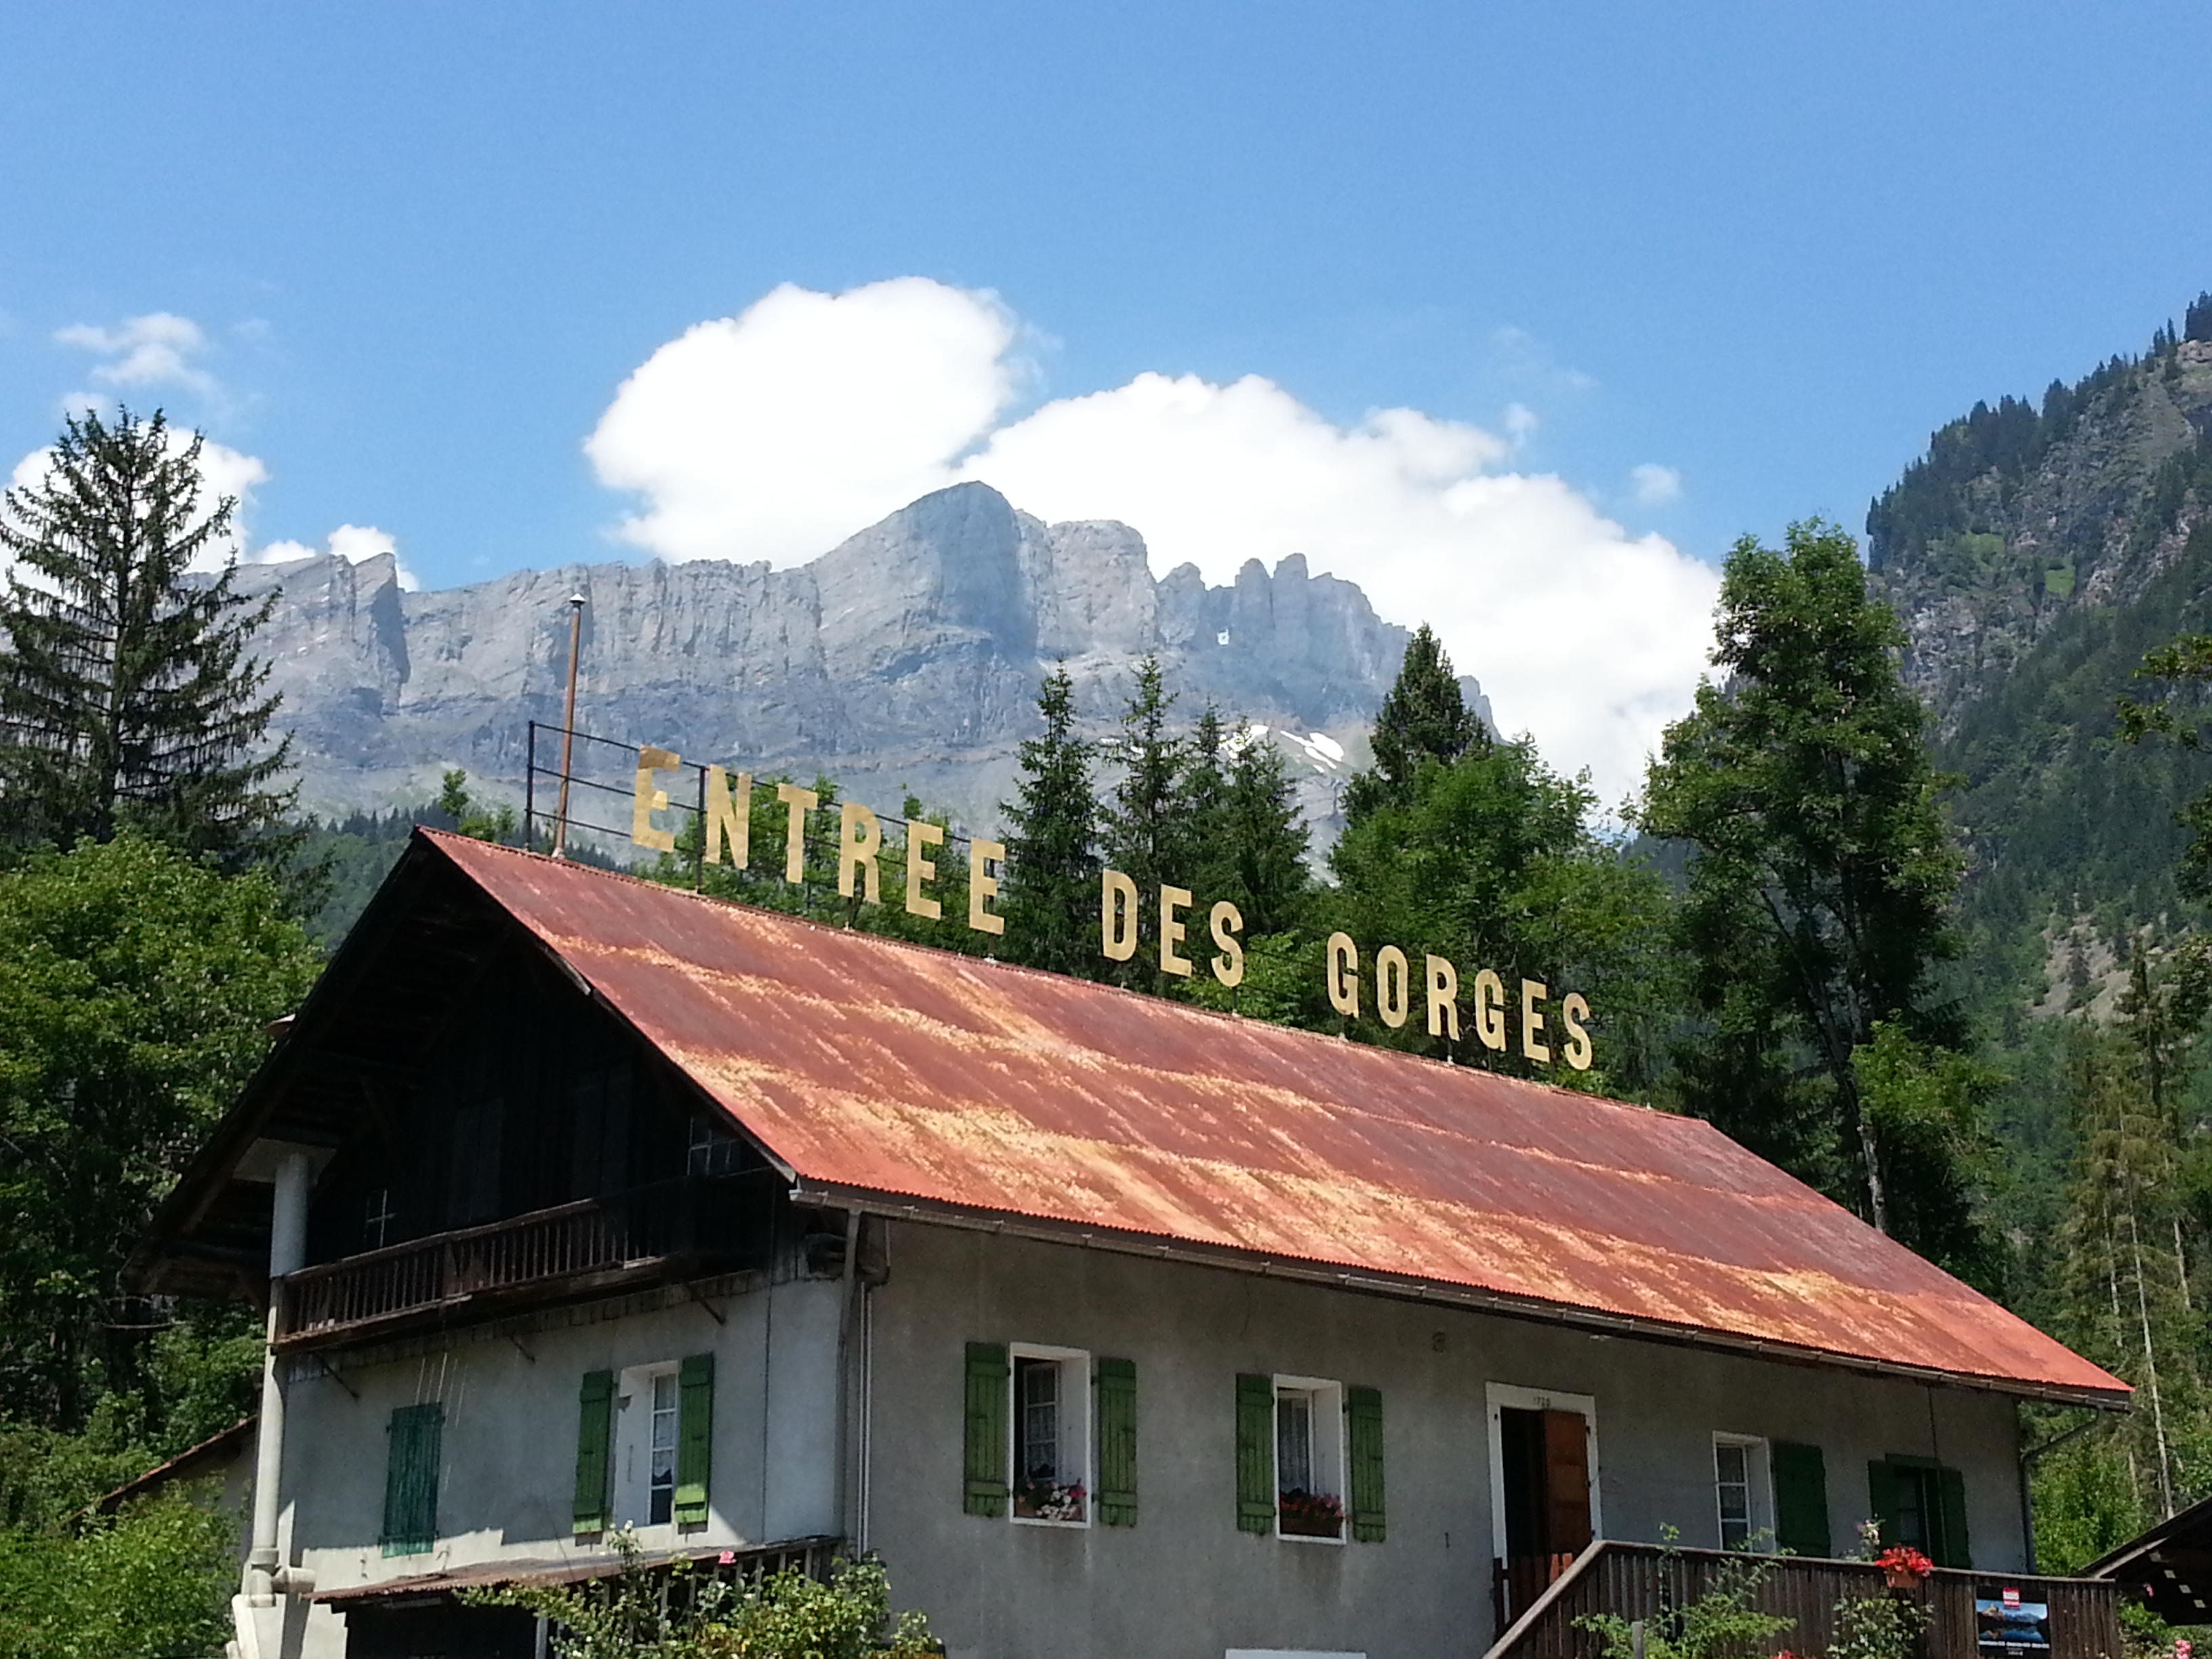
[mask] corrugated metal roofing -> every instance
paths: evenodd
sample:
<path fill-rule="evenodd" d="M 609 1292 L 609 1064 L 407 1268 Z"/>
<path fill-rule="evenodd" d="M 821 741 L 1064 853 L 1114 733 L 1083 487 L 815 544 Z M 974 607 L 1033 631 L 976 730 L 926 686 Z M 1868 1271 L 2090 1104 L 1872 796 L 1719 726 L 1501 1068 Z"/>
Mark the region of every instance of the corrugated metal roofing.
<path fill-rule="evenodd" d="M 448 836 L 431 842 L 565 962 L 807 1185 L 1128 1234 L 1631 1320 L 1677 1332 L 1969 1379 L 2021 1392 L 2115 1400 L 2126 1385 L 1747 1151 L 1705 1122 L 1042 973 L 896 943 Z"/>

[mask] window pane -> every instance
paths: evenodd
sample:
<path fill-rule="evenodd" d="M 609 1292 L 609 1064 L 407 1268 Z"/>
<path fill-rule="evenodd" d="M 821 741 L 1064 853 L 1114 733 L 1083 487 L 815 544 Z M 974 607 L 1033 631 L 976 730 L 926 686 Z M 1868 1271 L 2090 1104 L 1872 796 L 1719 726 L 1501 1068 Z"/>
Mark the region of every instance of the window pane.
<path fill-rule="evenodd" d="M 665 1524 L 672 1517 L 672 1495 L 675 1486 L 679 1396 L 678 1378 L 674 1373 L 662 1373 L 652 1378 L 652 1400 L 648 1443 L 649 1460 L 650 1523 Z"/>
<path fill-rule="evenodd" d="M 1277 1402 L 1277 1481 L 1279 1492 L 1314 1491 L 1312 1460 L 1312 1395 L 1304 1390 L 1285 1390 L 1279 1393 Z"/>
<path fill-rule="evenodd" d="M 1917 1468 L 1898 1468 L 1895 1472 L 1898 1532 L 1896 1539 L 1884 1540 L 1927 1550 L 1929 1540 L 1927 1490 L 1929 1472 Z"/>
<path fill-rule="evenodd" d="M 1716 1443 L 1717 1489 L 1722 1546 L 1725 1548 L 1739 1548 L 1747 1545 L 1751 1531 L 1747 1448 L 1740 1443 Z"/>
<path fill-rule="evenodd" d="M 1061 1366 L 1058 1361 L 1028 1358 L 1017 1360 L 1019 1414 L 1017 1425 L 1021 1478 L 1034 1483 L 1062 1484 L 1058 1433 Z"/>

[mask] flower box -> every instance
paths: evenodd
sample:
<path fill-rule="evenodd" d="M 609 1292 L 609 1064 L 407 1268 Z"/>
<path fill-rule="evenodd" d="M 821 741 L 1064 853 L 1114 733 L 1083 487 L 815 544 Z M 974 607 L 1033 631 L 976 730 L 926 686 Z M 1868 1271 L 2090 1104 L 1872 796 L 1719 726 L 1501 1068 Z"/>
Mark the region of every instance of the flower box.
<path fill-rule="evenodd" d="M 1062 1486 L 1044 1482 L 1017 1484 L 1012 1492 L 1014 1518 L 1082 1524 L 1087 1517 L 1087 1498 L 1082 1482 Z"/>
<path fill-rule="evenodd" d="M 1341 1537 L 1344 1516 L 1340 1500 L 1333 1495 L 1310 1493 L 1297 1489 L 1281 1493 L 1279 1498 L 1279 1530 L 1282 1535 L 1331 1539 Z"/>

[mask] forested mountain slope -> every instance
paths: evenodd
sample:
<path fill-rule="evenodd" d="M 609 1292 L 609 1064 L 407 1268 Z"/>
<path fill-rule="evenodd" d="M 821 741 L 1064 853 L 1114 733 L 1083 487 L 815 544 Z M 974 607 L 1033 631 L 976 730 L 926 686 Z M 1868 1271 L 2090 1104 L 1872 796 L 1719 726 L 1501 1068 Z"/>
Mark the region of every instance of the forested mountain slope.
<path fill-rule="evenodd" d="M 1960 780 L 1951 805 L 1972 853 L 1966 894 L 1970 992 L 1986 1012 L 2012 1021 L 2034 1005 L 2047 1013 L 2081 1000 L 2116 971 L 2131 930 L 2152 923 L 2167 932 L 2192 918 L 2172 878 L 2185 837 L 2173 814 L 2212 777 L 2212 757 L 2160 744 L 2126 749 L 2113 741 L 2115 699 L 2130 688 L 2143 653 L 2186 629 L 2212 629 L 2212 297 L 2190 307 L 2183 330 L 2160 329 L 2145 356 L 2113 358 L 2071 386 L 2054 381 L 2038 404 L 2008 397 L 1948 425 L 1868 514 L 1869 562 L 1911 635 L 1905 674 L 1935 710 L 1939 763 Z"/>

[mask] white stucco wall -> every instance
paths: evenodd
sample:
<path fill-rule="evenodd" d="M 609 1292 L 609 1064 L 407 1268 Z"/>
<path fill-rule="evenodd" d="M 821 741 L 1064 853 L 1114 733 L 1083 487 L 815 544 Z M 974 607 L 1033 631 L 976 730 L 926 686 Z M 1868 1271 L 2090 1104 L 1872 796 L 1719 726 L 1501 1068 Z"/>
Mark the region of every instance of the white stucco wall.
<path fill-rule="evenodd" d="M 562 1312 L 510 1338 L 468 1330 L 404 1358 L 365 1364 L 360 1356 L 333 1355 L 343 1383 L 311 1360 L 295 1364 L 284 1461 L 284 1545 L 326 1589 L 500 1559 L 567 1559 L 605 1553 L 571 1537 L 580 1382 L 586 1372 L 653 1365 L 711 1351 L 716 1361 L 708 1524 L 699 1529 L 643 1526 L 637 1535 L 645 1548 L 742 1547 L 836 1531 L 835 1471 L 840 1285 L 831 1280 L 799 1280 L 711 1300 L 723 1323 L 695 1301 L 617 1317 Z M 443 1403 L 436 1546 L 428 1553 L 386 1558 L 380 1550 L 388 1425 L 393 1408 L 434 1401 Z"/>
<path fill-rule="evenodd" d="M 1965 1471 L 1974 1565 L 2000 1571 L 2021 1565 L 2014 1405 L 2003 1397 L 1744 1358 L 1228 1271 L 900 1222 L 888 1231 L 889 1282 L 867 1293 L 864 1543 L 885 1557 L 898 1604 L 923 1607 L 957 1659 L 1218 1659 L 1229 1650 L 1328 1651 L 1394 1659 L 1480 1652 L 1492 1637 L 1491 1384 L 1591 1397 L 1596 1418 L 1596 1488 L 1605 1535 L 1650 1540 L 1671 1523 L 1690 1546 L 1718 1542 L 1711 1447 L 1716 1432 L 1808 1442 L 1825 1451 L 1832 1539 L 1845 1549 L 1867 1508 L 1866 1462 L 1892 1454 L 1928 1456 Z M 295 1363 L 284 1476 L 284 1547 L 325 1589 L 380 1582 L 487 1561 L 540 1562 L 596 1553 L 569 1534 L 581 1376 L 716 1354 L 711 1521 L 703 1530 L 643 1529 L 646 1547 L 744 1547 L 838 1531 L 839 1281 L 804 1279 L 710 1298 L 721 1322 L 695 1301 L 556 1311 L 522 1328 L 474 1328 L 382 1356 L 334 1355 L 343 1384 L 310 1359 Z M 1043 1528 L 962 1512 L 965 1343 L 1039 1343 L 1134 1360 L 1138 1376 L 1139 1522 L 1134 1528 Z M 1233 1381 L 1238 1372 L 1287 1373 L 1379 1388 L 1384 1401 L 1389 1539 L 1381 1545 L 1298 1543 L 1236 1529 Z M 445 1405 L 436 1546 L 429 1553 L 386 1558 L 380 1550 L 387 1425 L 394 1407 L 435 1400 Z"/>
<path fill-rule="evenodd" d="M 1718 1544 L 1711 1441 L 1717 1431 L 1822 1446 L 1835 1547 L 1847 1550 L 1867 1507 L 1866 1462 L 1891 1453 L 1931 1456 L 1965 1471 L 1975 1565 L 2017 1571 L 2021 1562 L 2014 1405 L 2001 1397 L 1727 1356 L 1200 1267 L 915 1224 L 897 1224 L 890 1237 L 890 1282 L 871 1294 L 866 1543 L 884 1555 L 899 1604 L 924 1607 L 956 1659 L 1215 1659 L 1235 1649 L 1344 1651 L 1386 1659 L 1480 1653 L 1490 1640 L 1493 1548 L 1486 1384 L 1499 1383 L 1593 1396 L 1599 1454 L 1596 1477 L 1605 1535 L 1651 1540 L 1669 1523 L 1689 1546 Z M 1138 1376 L 1139 1524 L 1133 1528 L 1047 1528 L 968 1516 L 962 1510 L 964 1344 L 970 1340 L 1054 1344 L 1134 1360 Z M 1236 1530 L 1233 1377 L 1239 1372 L 1304 1374 L 1380 1388 L 1384 1401 L 1389 1540 L 1381 1545 L 1315 1546 Z"/>

